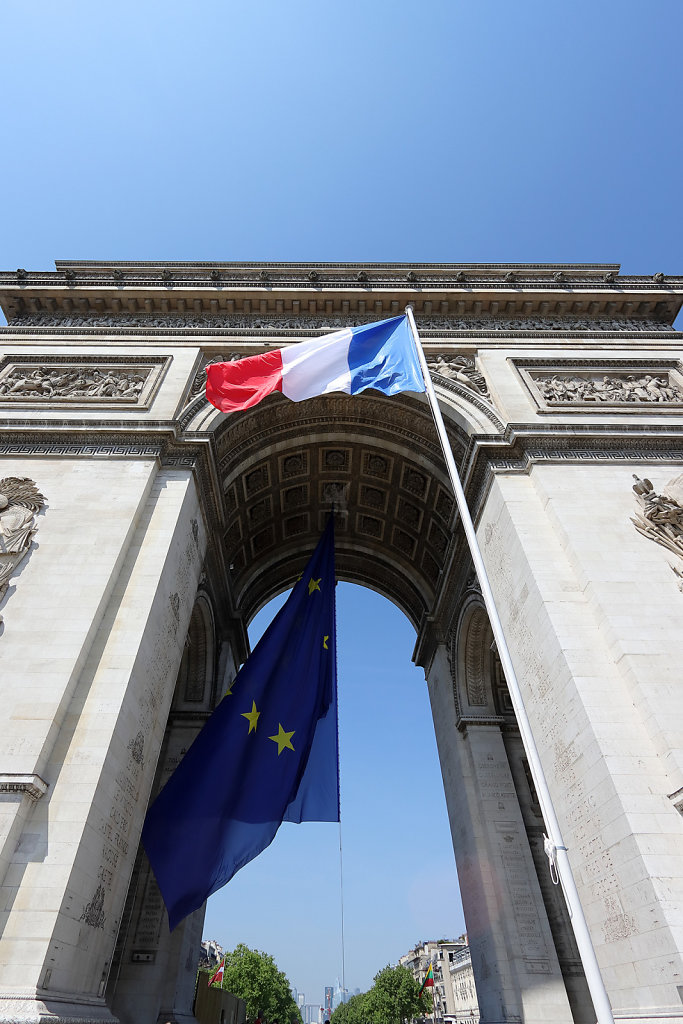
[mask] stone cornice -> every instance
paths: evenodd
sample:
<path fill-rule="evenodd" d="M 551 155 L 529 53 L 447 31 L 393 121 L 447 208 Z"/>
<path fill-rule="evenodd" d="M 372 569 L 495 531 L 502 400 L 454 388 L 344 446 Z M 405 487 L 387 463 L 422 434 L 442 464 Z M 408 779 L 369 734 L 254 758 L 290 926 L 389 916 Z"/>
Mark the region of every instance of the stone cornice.
<path fill-rule="evenodd" d="M 0 794 L 22 794 L 26 793 L 31 799 L 36 800 L 40 799 L 47 791 L 48 785 L 39 775 L 34 774 L 0 773 Z"/>
<path fill-rule="evenodd" d="M 620 276 L 617 264 L 386 264 L 170 263 L 59 261 L 55 272 L 17 270 L 0 273 L 0 302 L 8 320 L 33 315 L 129 316 L 139 313 L 177 314 L 181 316 L 259 315 L 264 316 L 347 316 L 379 319 L 398 314 L 412 300 L 418 315 L 495 316 L 513 317 L 544 316 L 650 316 L 664 323 L 672 323 L 683 301 L 683 277 L 631 275 Z"/>

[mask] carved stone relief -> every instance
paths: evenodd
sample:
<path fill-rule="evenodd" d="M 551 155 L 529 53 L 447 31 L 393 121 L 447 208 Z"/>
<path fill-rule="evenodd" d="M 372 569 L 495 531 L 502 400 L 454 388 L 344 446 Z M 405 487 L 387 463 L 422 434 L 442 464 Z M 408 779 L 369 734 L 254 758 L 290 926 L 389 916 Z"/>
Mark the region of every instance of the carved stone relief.
<path fill-rule="evenodd" d="M 33 481 L 28 478 L 9 477 L 0 480 L 0 601 L 4 597 L 11 577 L 27 554 L 33 537 L 37 529 L 37 516 L 45 501 Z"/>
<path fill-rule="evenodd" d="M 146 359 L 142 362 L 115 362 L 110 360 L 103 362 L 95 358 L 45 362 L 44 357 L 29 357 L 19 360 L 8 356 L 0 366 L 0 405 L 23 405 L 49 402 L 51 406 L 90 405 L 132 406 L 145 407 L 149 402 L 165 366 L 170 360 L 163 358 Z"/>
<path fill-rule="evenodd" d="M 27 314 L 13 317 L 10 325 L 16 327 L 98 327 L 109 328 L 132 327 L 176 329 L 192 328 L 229 329 L 242 331 L 333 330 L 372 321 L 372 317 L 364 315 L 328 316 L 283 316 L 224 314 L 122 314 L 92 315 Z M 556 316 L 501 317 L 495 316 L 440 316 L 418 315 L 418 326 L 421 331 L 474 331 L 491 333 L 500 331 L 619 332 L 672 332 L 671 325 L 652 318 Z"/>
<path fill-rule="evenodd" d="M 106 915 L 104 911 L 105 891 L 104 886 L 100 884 L 97 888 L 95 893 L 90 901 L 86 904 L 79 920 L 96 929 L 103 929 L 106 921 Z"/>
<path fill-rule="evenodd" d="M 638 377 L 631 374 L 615 374 L 611 376 L 606 375 L 600 380 L 578 375 L 553 376 L 545 379 L 539 375 L 532 375 L 532 379 L 536 382 L 545 400 L 550 404 L 573 402 L 635 403 L 642 402 L 682 402 L 683 396 L 678 387 L 669 379 L 669 375 L 655 376 L 648 374 Z"/>
<path fill-rule="evenodd" d="M 467 633 L 465 644 L 465 675 L 467 699 L 470 706 L 486 706 L 488 702 L 488 695 L 487 690 L 490 683 L 490 651 L 484 641 L 490 629 L 486 615 L 483 611 L 474 616 Z"/>
<path fill-rule="evenodd" d="M 614 411 L 642 405 L 661 411 L 671 408 L 677 409 L 683 407 L 683 375 L 676 360 L 663 360 L 652 363 L 611 360 L 591 365 L 575 360 L 555 362 L 540 359 L 517 367 L 540 412 L 557 408 L 565 410 L 606 409 Z"/>
<path fill-rule="evenodd" d="M 635 482 L 633 489 L 642 510 L 631 519 L 639 533 L 670 551 L 683 560 L 683 506 L 674 495 L 678 494 L 678 498 L 683 498 L 683 475 L 675 478 L 666 485 L 666 490 L 660 494 L 656 493 L 650 480 L 646 478 L 641 479 L 634 475 Z M 683 591 L 683 569 L 677 566 L 671 565 L 672 570 L 678 578 L 679 589 Z"/>
<path fill-rule="evenodd" d="M 201 368 L 196 374 L 193 381 L 188 399 L 193 398 L 205 389 L 206 381 L 206 368 L 210 365 L 218 363 L 235 361 L 242 358 L 242 354 L 238 352 L 231 352 L 226 355 L 220 354 L 209 359 L 204 362 Z"/>
<path fill-rule="evenodd" d="M 461 355 L 449 357 L 441 355 L 427 358 L 427 364 L 431 375 L 437 374 L 448 379 L 455 380 L 486 398 L 490 398 L 487 384 L 485 378 L 477 369 L 473 357 Z"/>

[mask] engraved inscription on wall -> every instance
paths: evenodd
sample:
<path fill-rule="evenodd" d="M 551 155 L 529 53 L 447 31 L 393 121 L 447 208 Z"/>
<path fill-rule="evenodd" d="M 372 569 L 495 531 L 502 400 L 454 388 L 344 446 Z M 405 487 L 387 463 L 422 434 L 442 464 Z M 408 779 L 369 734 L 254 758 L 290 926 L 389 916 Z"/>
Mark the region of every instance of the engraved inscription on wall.
<path fill-rule="evenodd" d="M 150 357 L 142 359 L 104 360 L 98 357 L 72 358 L 67 361 L 52 359 L 46 363 L 44 357 L 29 356 L 18 359 L 13 355 L 0 361 L 0 405 L 24 406 L 45 403 L 58 407 L 91 405 L 147 408 L 171 359 L 164 357 Z"/>

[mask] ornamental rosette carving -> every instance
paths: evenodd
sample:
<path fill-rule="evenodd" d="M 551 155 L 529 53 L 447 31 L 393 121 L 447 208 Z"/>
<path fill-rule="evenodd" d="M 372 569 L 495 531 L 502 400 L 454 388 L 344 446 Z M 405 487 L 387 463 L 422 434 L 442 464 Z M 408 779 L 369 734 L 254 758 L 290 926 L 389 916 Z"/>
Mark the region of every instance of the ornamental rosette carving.
<path fill-rule="evenodd" d="M 0 601 L 5 595 L 9 585 L 9 580 L 28 553 L 32 539 L 37 529 L 37 515 L 45 503 L 43 495 L 39 492 L 34 482 L 28 478 L 8 477 L 0 480 Z"/>

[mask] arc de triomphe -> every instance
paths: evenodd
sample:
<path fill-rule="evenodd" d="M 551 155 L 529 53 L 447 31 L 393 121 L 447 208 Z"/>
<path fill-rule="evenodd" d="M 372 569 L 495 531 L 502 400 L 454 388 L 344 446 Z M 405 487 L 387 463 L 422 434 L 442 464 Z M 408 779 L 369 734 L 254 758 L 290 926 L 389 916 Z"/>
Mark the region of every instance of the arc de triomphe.
<path fill-rule="evenodd" d="M 620 276 L 618 266 L 150 263 L 58 262 L 56 271 L 0 273 L 0 300 L 9 324 L 0 333 L 0 860 L 0 1020 L 140 1024 L 190 1020 L 201 912 L 170 934 L 158 891 L 137 843 L 150 793 L 167 778 L 247 654 L 246 625 L 259 607 L 296 580 L 335 502 L 339 577 L 377 589 L 400 607 L 417 631 L 415 658 L 427 677 L 481 1011 L 485 1023 L 588 1024 L 592 1014 L 561 894 L 550 882 L 539 809 L 424 397 L 336 396 L 295 404 L 274 395 L 249 413 L 223 417 L 203 397 L 204 365 L 397 313 L 412 302 L 615 1016 L 641 1024 L 683 1019 L 683 344 L 672 326 L 682 301 L 683 278 Z"/>

